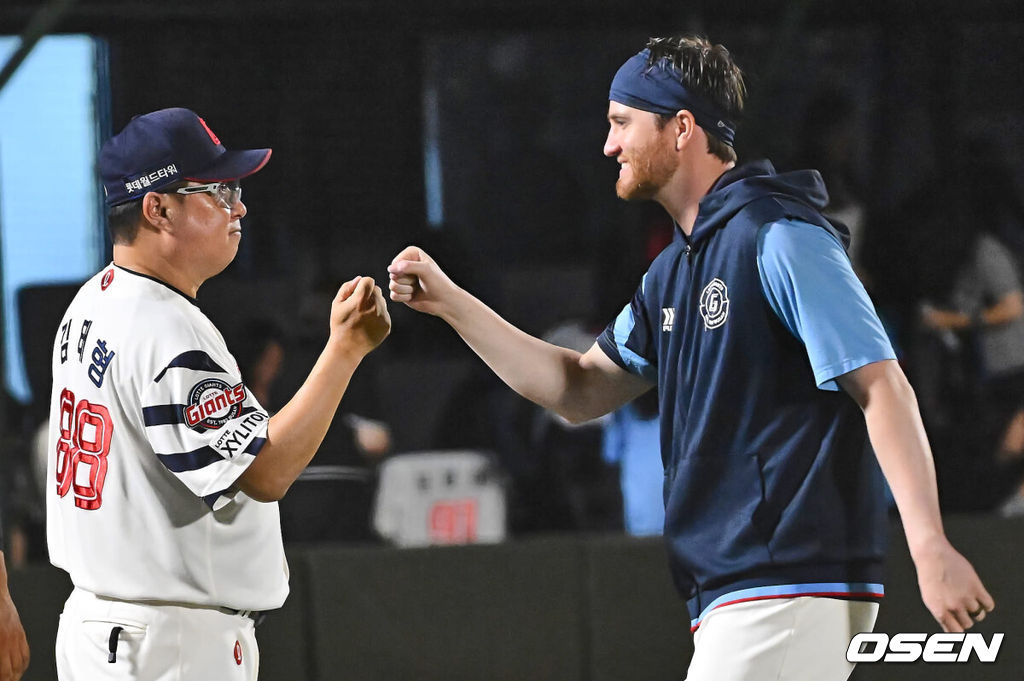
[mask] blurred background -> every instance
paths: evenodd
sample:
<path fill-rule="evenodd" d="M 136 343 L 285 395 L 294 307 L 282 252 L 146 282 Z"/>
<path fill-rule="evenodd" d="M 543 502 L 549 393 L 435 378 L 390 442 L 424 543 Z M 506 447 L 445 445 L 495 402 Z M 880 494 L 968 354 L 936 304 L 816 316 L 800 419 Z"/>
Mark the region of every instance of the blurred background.
<path fill-rule="evenodd" d="M 200 306 L 224 333 L 249 385 L 269 409 L 279 408 L 301 383 L 325 339 L 330 297 L 342 281 L 363 273 L 385 284 L 389 260 L 406 244 L 421 244 L 457 280 L 517 325 L 562 345 L 584 349 L 630 298 L 649 262 L 671 238 L 672 225 L 658 205 L 621 203 L 614 193 L 617 164 L 602 156 L 608 85 L 617 67 L 653 36 L 698 31 L 727 46 L 746 75 L 750 95 L 736 143 L 741 161 L 767 157 L 780 169 L 820 169 L 832 193 L 829 214 L 847 223 L 854 235 L 852 256 L 918 393 L 935 453 L 944 512 L 970 515 L 966 533 L 992 549 L 1019 540 L 1024 503 L 1024 344 L 992 340 L 991 329 L 960 328 L 957 319 L 991 318 L 1002 331 L 1024 325 L 1020 275 L 1024 257 L 1024 25 L 1018 0 L 771 1 L 447 0 L 419 3 L 396 0 L 41 1 L 4 0 L 0 7 L 0 313 L 3 319 L 0 469 L 8 567 L 47 570 L 42 505 L 50 353 L 59 318 L 78 285 L 111 259 L 94 159 L 101 143 L 134 115 L 176 105 L 196 110 L 229 148 L 273 146 L 270 165 L 245 182 L 245 236 L 235 263 L 199 291 Z M 295 594 L 286 610 L 332 602 L 314 589 L 323 564 L 395 561 L 393 547 L 505 542 L 493 550 L 585 555 L 586 575 L 617 574 L 601 556 L 644 566 L 656 583 L 650 604 L 669 593 L 658 540 L 630 538 L 661 532 L 657 417 L 644 399 L 600 422 L 574 429 L 517 397 L 495 379 L 443 323 L 393 305 L 394 333 L 361 368 L 318 457 L 282 503 L 284 534 L 293 553 Z M 588 616 L 562 623 L 580 637 L 571 668 L 533 666 L 531 678 L 622 678 L 605 646 L 641 629 L 649 646 L 663 644 L 665 665 L 631 678 L 681 678 L 688 652 L 681 605 L 670 637 L 648 611 L 601 638 Z M 329 678 L 338 661 L 304 649 L 302 660 L 265 672 L 261 678 Z M 470 547 L 439 555 L 426 548 L 406 554 L 426 561 L 479 566 L 506 560 Z M 429 677 L 434 668 L 411 656 L 347 678 Z M 486 678 L 517 678 L 515 660 L 545 657 L 531 647 L 528 655 L 468 655 L 465 660 L 490 660 Z M 499 626 L 485 642 L 523 646 L 525 639 Z M 480 678 L 468 661 L 464 670 L 438 663 L 448 678 Z M 33 642 L 38 671 L 52 641 Z M 417 628 L 411 639 L 434 651 L 440 648 Z"/>

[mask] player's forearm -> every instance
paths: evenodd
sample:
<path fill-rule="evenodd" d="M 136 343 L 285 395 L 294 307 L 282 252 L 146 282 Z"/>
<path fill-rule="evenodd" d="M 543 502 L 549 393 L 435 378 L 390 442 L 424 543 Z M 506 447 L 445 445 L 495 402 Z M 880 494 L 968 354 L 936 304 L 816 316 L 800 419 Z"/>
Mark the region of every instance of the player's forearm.
<path fill-rule="evenodd" d="M 324 438 L 345 390 L 364 355 L 333 339 L 323 351 L 307 379 L 289 402 L 269 420 L 266 443 L 243 477 L 242 490 L 261 501 L 279 500 L 312 459 Z"/>
<path fill-rule="evenodd" d="M 871 384 L 863 407 L 870 439 L 880 465 L 893 493 L 902 521 L 911 553 L 915 560 L 939 543 L 946 542 L 941 519 L 933 459 L 914 393 L 898 365 L 892 362 L 890 367 Z"/>
<path fill-rule="evenodd" d="M 584 420 L 600 414 L 586 414 L 586 391 L 583 387 L 584 379 L 579 352 L 556 346 L 529 335 L 512 325 L 483 303 L 464 290 L 460 290 L 441 315 L 485 363 L 511 388 L 524 397 L 573 421 Z"/>

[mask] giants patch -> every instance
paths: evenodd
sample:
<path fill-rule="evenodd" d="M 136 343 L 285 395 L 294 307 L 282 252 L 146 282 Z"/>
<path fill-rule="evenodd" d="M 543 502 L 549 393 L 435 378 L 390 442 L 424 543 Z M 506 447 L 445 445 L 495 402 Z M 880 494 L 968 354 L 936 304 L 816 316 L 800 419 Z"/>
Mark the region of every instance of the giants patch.
<path fill-rule="evenodd" d="M 715 278 L 702 290 L 700 301 L 700 311 L 707 331 L 723 325 L 728 318 L 729 306 L 728 291 L 725 283 L 721 279 Z"/>
<path fill-rule="evenodd" d="M 187 404 L 184 408 L 184 417 L 186 424 L 190 427 L 200 426 L 209 429 L 219 429 L 227 422 L 239 416 L 242 409 L 242 404 L 246 398 L 246 392 L 243 383 L 233 386 L 219 379 L 209 378 L 195 385 L 190 391 Z"/>

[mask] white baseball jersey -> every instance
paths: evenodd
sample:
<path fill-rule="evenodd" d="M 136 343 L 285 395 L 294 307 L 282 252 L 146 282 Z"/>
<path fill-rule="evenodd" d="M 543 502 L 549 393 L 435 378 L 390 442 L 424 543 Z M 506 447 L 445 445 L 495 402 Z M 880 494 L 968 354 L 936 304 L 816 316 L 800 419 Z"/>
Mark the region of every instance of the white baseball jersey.
<path fill-rule="evenodd" d="M 269 417 L 242 383 L 237 366 L 220 333 L 188 296 L 157 280 L 110 264 L 81 288 L 61 321 L 54 348 L 47 489 L 47 532 L 51 563 L 68 571 L 74 584 L 95 594 L 128 600 L 155 600 L 260 611 L 280 607 L 288 594 L 288 569 L 283 549 L 277 503 L 259 503 L 231 487 L 264 445 Z"/>

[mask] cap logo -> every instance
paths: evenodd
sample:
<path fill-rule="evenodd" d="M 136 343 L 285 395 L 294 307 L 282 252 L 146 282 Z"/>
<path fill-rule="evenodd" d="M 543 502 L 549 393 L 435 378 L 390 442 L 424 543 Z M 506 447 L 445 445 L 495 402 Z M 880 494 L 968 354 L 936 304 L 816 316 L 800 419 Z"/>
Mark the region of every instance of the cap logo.
<path fill-rule="evenodd" d="M 224 181 L 246 177 L 260 170 L 268 162 L 271 149 L 228 150 L 204 119 L 189 109 L 177 107 L 155 111 L 132 119 L 123 130 L 106 141 L 100 150 L 96 163 L 103 185 L 106 206 L 114 206 L 140 199 L 149 191 L 163 191 L 170 185 L 188 178 Z"/>
<path fill-rule="evenodd" d="M 197 116 L 199 121 L 208 134 L 211 139 L 216 145 L 220 145 L 221 143 L 217 136 L 213 132 L 206 123 L 203 118 Z"/>
<path fill-rule="evenodd" d="M 172 163 L 132 180 L 124 182 L 125 188 L 128 194 L 132 194 L 137 191 L 141 191 L 165 179 L 171 178 L 179 173 L 176 165 Z"/>

